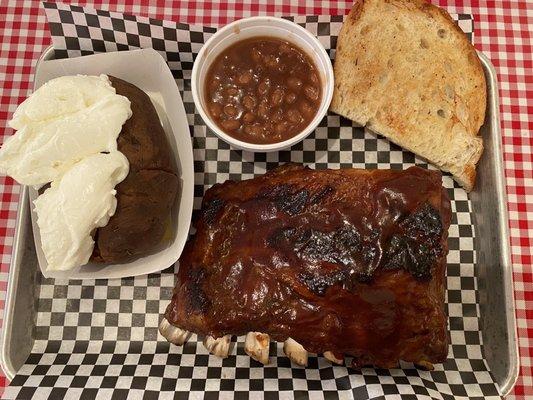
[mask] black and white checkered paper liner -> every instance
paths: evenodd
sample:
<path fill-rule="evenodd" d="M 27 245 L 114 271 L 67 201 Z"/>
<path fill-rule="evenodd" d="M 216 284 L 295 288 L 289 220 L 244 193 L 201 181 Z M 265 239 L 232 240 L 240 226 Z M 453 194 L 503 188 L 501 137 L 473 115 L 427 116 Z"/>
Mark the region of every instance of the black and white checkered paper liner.
<path fill-rule="evenodd" d="M 333 366 L 321 356 L 310 356 L 308 368 L 294 367 L 284 355 L 280 344 L 270 346 L 271 364 L 264 367 L 244 354 L 244 337 L 236 338 L 230 357 L 224 360 L 209 355 L 195 335 L 183 348 L 171 345 L 157 333 L 158 322 L 170 299 L 175 280 L 174 266 L 159 274 L 119 280 L 63 281 L 43 278 L 38 293 L 38 316 L 34 334 L 36 341 L 31 355 L 5 392 L 5 398 L 96 399 L 221 399 L 356 398 L 417 399 L 499 398 L 497 389 L 483 359 L 476 292 L 474 234 L 471 219 L 471 206 L 466 194 L 448 175 L 443 179 L 452 201 L 453 218 L 449 233 L 448 279 L 447 301 L 451 340 L 448 360 L 430 372 L 421 371 L 408 364 L 402 364 L 402 369 L 385 370 L 367 369 L 357 372 L 344 366 Z M 74 57 L 100 52 L 152 47 L 166 59 L 181 91 L 193 140 L 195 165 L 195 208 L 199 208 L 203 192 L 212 184 L 230 179 L 240 180 L 253 177 L 284 162 L 301 162 L 313 168 L 406 168 L 413 165 L 428 167 L 425 162 L 385 140 L 354 126 L 351 122 L 329 113 L 313 134 L 286 152 L 256 154 L 232 150 L 209 131 L 195 110 L 190 89 L 190 75 L 195 55 L 215 29 L 58 4 L 44 3 L 57 57 Z M 336 39 L 344 17 L 326 16 L 295 17 L 295 20 L 318 37 L 333 58 Z M 462 29 L 471 35 L 473 22 L 469 15 L 454 15 Z"/>

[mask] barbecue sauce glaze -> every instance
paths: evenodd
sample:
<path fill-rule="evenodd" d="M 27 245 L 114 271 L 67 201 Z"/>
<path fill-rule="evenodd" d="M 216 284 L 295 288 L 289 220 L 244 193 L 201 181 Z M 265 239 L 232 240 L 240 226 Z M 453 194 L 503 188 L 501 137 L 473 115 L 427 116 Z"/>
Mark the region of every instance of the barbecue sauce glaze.
<path fill-rule="evenodd" d="M 413 167 L 404 171 L 347 169 L 316 171 L 296 165 L 284 165 L 258 178 L 241 182 L 227 181 L 208 190 L 196 223 L 197 233 L 188 243 L 181 258 L 177 284 L 171 304 L 167 307 L 166 318 L 175 325 L 194 332 L 218 337 L 225 334 L 243 335 L 250 331 L 261 331 L 279 342 L 291 337 L 311 352 L 331 351 L 353 356 L 355 366 L 372 365 L 385 368 L 395 367 L 399 360 L 416 362 L 444 362 L 448 349 L 447 320 L 444 307 L 446 243 L 451 214 L 449 201 L 439 172 Z"/>

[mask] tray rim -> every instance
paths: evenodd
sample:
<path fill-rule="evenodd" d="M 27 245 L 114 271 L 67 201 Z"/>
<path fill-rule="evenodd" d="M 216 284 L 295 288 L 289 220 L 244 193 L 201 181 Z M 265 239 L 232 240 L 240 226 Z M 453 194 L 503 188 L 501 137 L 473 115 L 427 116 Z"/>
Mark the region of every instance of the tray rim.
<path fill-rule="evenodd" d="M 16 220 L 15 231 L 12 248 L 12 255 L 8 277 L 5 303 L 0 343 L 0 366 L 7 379 L 11 381 L 17 372 L 7 351 L 7 345 L 11 339 L 12 333 L 13 317 L 13 311 L 15 299 L 16 288 L 19 280 L 19 276 L 21 252 L 16 251 L 23 236 L 23 220 L 29 216 L 28 211 L 28 188 L 23 185 L 20 195 Z"/>
<path fill-rule="evenodd" d="M 493 90 L 491 96 L 487 92 L 488 107 L 496 112 L 491 113 L 491 125 L 490 134 L 494 141 L 493 152 L 495 157 L 496 185 L 495 190 L 498 201 L 498 212 L 501 217 L 499 228 L 500 239 L 506 238 L 500 243 L 504 283 L 506 316 L 510 365 L 507 376 L 498 387 L 502 396 L 509 394 L 518 379 L 519 373 L 519 363 L 513 279 L 509 234 L 507 199 L 502 149 L 502 142 L 499 112 L 499 94 L 496 70 L 488 57 L 479 51 L 477 51 L 479 58 L 484 69 L 491 80 Z M 12 248 L 12 257 L 8 277 L 3 323 L 0 341 L 0 366 L 8 379 L 12 380 L 17 371 L 14 367 L 7 352 L 8 344 L 10 339 L 13 322 L 13 313 L 14 299 L 19 276 L 20 254 L 17 250 L 22 239 L 24 229 L 23 224 L 25 218 L 29 217 L 28 188 L 23 186 L 20 194 L 15 231 Z M 40 62 L 53 56 L 54 48 L 50 45 L 43 52 L 37 61 L 35 68 L 38 68 Z"/>
<path fill-rule="evenodd" d="M 476 51 L 483 66 L 491 80 L 492 88 L 492 96 L 486 96 L 490 99 L 489 108 L 495 111 L 491 115 L 491 128 L 490 133 L 495 144 L 493 151 L 496 161 L 494 165 L 496 172 L 496 185 L 495 189 L 498 202 L 498 213 L 501 217 L 499 224 L 499 232 L 501 240 L 500 249 L 502 252 L 501 257 L 503 261 L 504 290 L 505 292 L 507 332 L 509 336 L 508 347 L 511 362 L 507 377 L 499 387 L 502 396 L 508 395 L 512 390 L 518 379 L 520 367 L 520 361 L 518 347 L 516 319 L 516 311 L 514 293 L 514 285 L 510 241 L 508 204 L 502 146 L 502 140 L 500 118 L 499 85 L 498 87 L 497 73 L 494 66 L 488 57 L 480 51 Z"/>

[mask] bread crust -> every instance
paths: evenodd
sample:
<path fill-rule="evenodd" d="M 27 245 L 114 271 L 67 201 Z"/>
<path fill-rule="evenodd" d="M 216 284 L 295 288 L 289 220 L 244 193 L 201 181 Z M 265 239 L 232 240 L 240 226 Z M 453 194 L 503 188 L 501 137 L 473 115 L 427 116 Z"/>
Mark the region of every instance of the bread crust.
<path fill-rule="evenodd" d="M 339 37 L 334 68 L 336 81 L 331 110 L 385 136 L 393 142 L 423 157 L 443 170 L 451 172 L 456 180 L 469 192 L 473 187 L 475 180 L 475 167 L 483 151 L 482 139 L 478 136 L 479 130 L 484 121 L 486 105 L 486 85 L 484 73 L 475 49 L 446 11 L 421 0 L 358 0 L 354 5 L 342 27 Z"/>

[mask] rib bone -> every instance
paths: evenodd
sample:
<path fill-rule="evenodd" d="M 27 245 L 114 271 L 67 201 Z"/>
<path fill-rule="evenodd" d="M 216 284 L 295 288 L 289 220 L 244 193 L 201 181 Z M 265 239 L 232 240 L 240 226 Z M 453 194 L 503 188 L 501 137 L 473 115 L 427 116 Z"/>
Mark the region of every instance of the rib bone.
<path fill-rule="evenodd" d="M 245 344 L 245 351 L 250 357 L 259 362 L 265 365 L 269 363 L 269 351 L 270 339 L 268 334 L 264 334 L 259 332 L 250 332 L 246 335 Z"/>
<path fill-rule="evenodd" d="M 308 352 L 297 342 L 291 338 L 288 338 L 284 343 L 284 352 L 289 359 L 299 365 L 303 366 L 307 366 L 308 360 Z"/>
<path fill-rule="evenodd" d="M 176 345 L 181 346 L 188 340 L 190 336 L 190 332 L 170 324 L 166 318 L 163 318 L 159 326 L 159 331 L 163 337 L 164 337 L 170 342 Z"/>
<path fill-rule="evenodd" d="M 342 365 L 344 361 L 341 354 L 341 358 L 338 358 L 334 353 L 330 351 L 327 351 L 323 353 L 324 357 L 331 362 L 340 365 Z"/>
<path fill-rule="evenodd" d="M 419 361 L 415 363 L 415 366 L 425 371 L 432 371 L 434 368 L 433 364 L 431 362 L 424 360 L 419 360 Z"/>
<path fill-rule="evenodd" d="M 207 350 L 212 354 L 219 357 L 224 358 L 228 357 L 230 343 L 231 341 L 231 335 L 226 335 L 216 339 L 211 336 L 205 336 L 203 343 Z"/>

